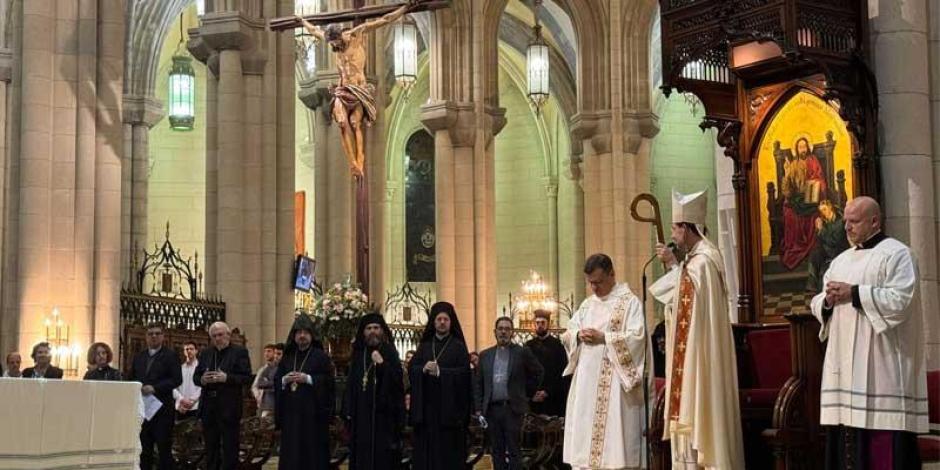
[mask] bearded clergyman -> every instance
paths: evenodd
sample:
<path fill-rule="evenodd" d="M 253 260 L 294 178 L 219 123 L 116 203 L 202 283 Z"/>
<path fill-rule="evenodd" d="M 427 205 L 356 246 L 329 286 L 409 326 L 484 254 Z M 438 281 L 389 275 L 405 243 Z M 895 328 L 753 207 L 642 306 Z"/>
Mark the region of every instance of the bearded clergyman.
<path fill-rule="evenodd" d="M 402 365 L 392 339 L 392 334 L 383 317 L 376 312 L 361 317 L 355 339 L 343 407 L 343 416 L 351 433 L 350 448 L 350 468 L 360 470 L 392 470 L 400 468 L 401 458 L 401 433 L 405 420 L 403 374 Z"/>

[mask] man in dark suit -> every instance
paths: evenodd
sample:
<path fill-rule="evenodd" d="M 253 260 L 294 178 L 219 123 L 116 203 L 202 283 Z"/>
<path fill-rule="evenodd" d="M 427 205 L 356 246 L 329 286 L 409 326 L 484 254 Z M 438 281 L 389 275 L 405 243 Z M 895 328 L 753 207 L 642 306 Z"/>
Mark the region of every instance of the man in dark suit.
<path fill-rule="evenodd" d="M 155 397 L 163 404 L 151 419 L 144 421 L 140 434 L 142 450 L 140 461 L 140 470 L 151 470 L 153 466 L 153 446 L 157 447 L 159 458 L 158 469 L 169 470 L 173 468 L 172 448 L 173 428 L 175 420 L 173 390 L 182 383 L 182 379 L 179 355 L 169 347 L 164 347 L 164 325 L 160 323 L 152 323 L 147 326 L 146 341 L 147 349 L 139 352 L 133 360 L 128 380 L 140 382 L 142 395 Z"/>
<path fill-rule="evenodd" d="M 31 356 L 34 362 L 34 366 L 23 370 L 22 377 L 27 378 L 63 379 L 63 370 L 51 365 L 51 349 L 49 343 L 45 342 L 40 342 L 35 345 L 32 350 Z"/>
<path fill-rule="evenodd" d="M 198 364 L 192 379 L 202 387 L 199 408 L 203 429 L 207 455 L 207 470 L 235 470 L 238 462 L 239 438 L 239 429 L 242 412 L 242 389 L 252 383 L 252 372 L 248 351 L 243 347 L 231 344 L 231 329 L 223 322 L 216 322 L 209 327 L 211 345 L 200 352 L 198 356 Z"/>
<path fill-rule="evenodd" d="M 480 355 L 479 373 L 474 376 L 474 389 L 475 411 L 487 419 L 494 468 L 498 470 L 507 469 L 521 469 L 519 442 L 523 418 L 529 407 L 529 400 L 543 377 L 544 369 L 531 351 L 511 342 L 513 334 L 513 323 L 510 317 L 501 317 L 496 320 L 495 326 L 496 346 L 484 350 Z"/>

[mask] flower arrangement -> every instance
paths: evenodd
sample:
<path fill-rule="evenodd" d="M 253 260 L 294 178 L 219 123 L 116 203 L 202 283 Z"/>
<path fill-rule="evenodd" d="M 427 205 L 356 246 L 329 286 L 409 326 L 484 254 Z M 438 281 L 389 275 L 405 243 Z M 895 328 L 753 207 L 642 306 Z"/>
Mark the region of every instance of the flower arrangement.
<path fill-rule="evenodd" d="M 332 339 L 345 338 L 351 339 L 355 334 L 358 323 L 360 317 L 372 311 L 367 296 L 358 286 L 348 279 L 343 282 L 334 284 L 315 300 L 313 320 L 318 330 L 323 337 Z"/>

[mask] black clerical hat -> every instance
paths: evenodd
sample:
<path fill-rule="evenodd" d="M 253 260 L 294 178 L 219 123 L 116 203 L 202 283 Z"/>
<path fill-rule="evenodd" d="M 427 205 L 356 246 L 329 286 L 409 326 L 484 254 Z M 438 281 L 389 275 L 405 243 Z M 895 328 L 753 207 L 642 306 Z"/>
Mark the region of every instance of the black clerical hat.
<path fill-rule="evenodd" d="M 383 316 L 378 313 L 370 313 L 360 317 L 360 318 L 354 342 L 354 348 L 362 348 L 365 344 L 364 330 L 369 325 L 376 324 L 381 327 L 385 334 L 385 342 L 393 342 L 393 335 Z"/>
<path fill-rule="evenodd" d="M 431 339 L 435 333 L 434 320 L 439 314 L 444 313 L 450 317 L 451 325 L 450 334 L 464 342 L 465 340 L 454 306 L 450 303 L 441 301 L 434 304 L 431 308 L 428 317 L 428 322 L 421 338 L 421 342 L 427 341 Z"/>
<path fill-rule="evenodd" d="M 305 330 L 309 332 L 313 338 L 311 346 L 322 349 L 322 344 L 318 339 L 315 325 L 313 320 L 308 314 L 300 313 L 295 316 L 295 320 L 291 329 L 285 342 L 284 353 L 288 354 L 298 348 L 294 340 L 295 333 L 300 330 Z"/>

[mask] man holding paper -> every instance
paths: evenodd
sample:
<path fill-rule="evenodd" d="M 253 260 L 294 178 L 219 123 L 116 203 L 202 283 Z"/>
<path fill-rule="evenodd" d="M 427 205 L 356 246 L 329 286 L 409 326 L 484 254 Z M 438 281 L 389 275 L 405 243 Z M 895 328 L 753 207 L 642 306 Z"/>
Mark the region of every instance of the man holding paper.
<path fill-rule="evenodd" d="M 164 346 L 164 326 L 158 322 L 148 325 L 146 338 L 147 348 L 136 355 L 133 361 L 128 380 L 142 382 L 141 392 L 146 405 L 145 420 L 141 428 L 140 437 L 142 449 L 140 460 L 140 470 L 149 470 L 153 468 L 153 449 L 155 444 L 158 450 L 159 470 L 168 470 L 173 468 L 172 448 L 172 432 L 175 419 L 173 390 L 182 383 L 182 378 L 179 358 L 173 350 Z"/>

